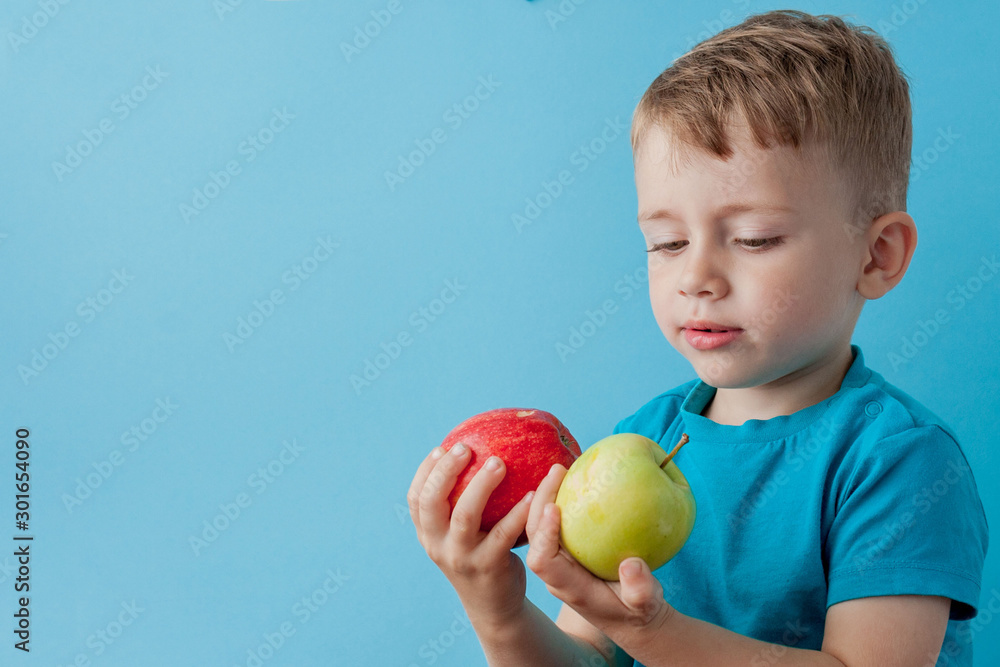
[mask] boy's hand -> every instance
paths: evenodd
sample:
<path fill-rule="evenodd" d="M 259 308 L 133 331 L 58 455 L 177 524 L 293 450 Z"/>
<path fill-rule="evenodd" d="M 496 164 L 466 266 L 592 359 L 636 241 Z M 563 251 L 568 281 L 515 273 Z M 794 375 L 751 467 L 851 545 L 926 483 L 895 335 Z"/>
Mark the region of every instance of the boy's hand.
<path fill-rule="evenodd" d="M 555 465 L 540 484 L 531 505 L 526 528 L 530 545 L 526 560 L 529 568 L 545 582 L 549 591 L 576 611 L 593 625 L 626 650 L 665 628 L 674 610 L 664 599 L 662 587 L 641 558 L 628 558 L 619 565 L 620 582 L 608 582 L 598 578 L 583 567 L 559 543 L 560 520 L 559 507 L 554 504 L 557 490 L 567 470 L 562 465 Z"/>
<path fill-rule="evenodd" d="M 451 511 L 449 497 L 458 476 L 470 461 L 469 449 L 459 443 L 446 453 L 437 446 L 419 466 L 407 495 L 408 505 L 418 538 L 432 560 L 443 572 L 457 592 L 473 624 L 482 623 L 501 624 L 521 612 L 525 598 L 525 570 L 520 558 L 510 550 L 524 531 L 532 494 L 527 494 L 488 534 L 480 529 L 482 512 L 491 493 L 505 476 L 505 466 L 499 458 L 492 456 L 476 474 Z"/>

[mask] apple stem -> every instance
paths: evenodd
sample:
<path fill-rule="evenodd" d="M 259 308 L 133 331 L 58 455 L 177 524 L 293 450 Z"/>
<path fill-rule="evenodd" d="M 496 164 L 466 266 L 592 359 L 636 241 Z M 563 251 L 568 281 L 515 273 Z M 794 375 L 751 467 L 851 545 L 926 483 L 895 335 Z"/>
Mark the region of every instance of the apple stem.
<path fill-rule="evenodd" d="M 685 444 L 689 441 L 689 436 L 685 433 L 682 435 L 680 440 L 670 453 L 666 457 L 659 466 L 662 470 L 666 466 L 681 448 Z"/>

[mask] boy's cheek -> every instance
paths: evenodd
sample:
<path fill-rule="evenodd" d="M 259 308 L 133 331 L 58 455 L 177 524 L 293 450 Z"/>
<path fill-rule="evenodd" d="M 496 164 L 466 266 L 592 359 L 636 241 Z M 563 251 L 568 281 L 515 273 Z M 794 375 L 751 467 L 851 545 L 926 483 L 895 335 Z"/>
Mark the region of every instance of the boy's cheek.
<path fill-rule="evenodd" d="M 672 325 L 672 319 L 669 312 L 669 308 L 653 293 L 651 293 L 651 302 L 654 318 L 663 334 L 669 338 Z"/>

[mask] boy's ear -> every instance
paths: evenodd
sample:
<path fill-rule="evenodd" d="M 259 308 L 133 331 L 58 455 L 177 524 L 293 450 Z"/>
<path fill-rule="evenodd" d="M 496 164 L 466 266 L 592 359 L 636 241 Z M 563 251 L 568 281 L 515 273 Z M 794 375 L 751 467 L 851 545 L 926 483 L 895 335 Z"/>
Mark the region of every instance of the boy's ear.
<path fill-rule="evenodd" d="M 881 216 L 873 221 L 865 237 L 865 255 L 862 272 L 859 277 L 857 291 L 867 299 L 877 299 L 887 293 L 901 281 L 908 267 L 917 243 L 917 233 L 915 224 L 911 216 L 903 211 L 895 211 Z"/>

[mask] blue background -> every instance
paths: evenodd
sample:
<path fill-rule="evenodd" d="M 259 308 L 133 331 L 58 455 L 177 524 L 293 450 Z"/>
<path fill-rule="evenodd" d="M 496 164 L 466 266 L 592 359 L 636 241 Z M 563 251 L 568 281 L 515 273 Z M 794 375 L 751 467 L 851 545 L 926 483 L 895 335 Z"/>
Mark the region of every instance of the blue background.
<path fill-rule="evenodd" d="M 453 590 L 421 549 L 405 509 L 405 493 L 418 463 L 461 419 L 497 406 L 537 407 L 557 414 L 586 448 L 651 397 L 693 377 L 691 367 L 664 340 L 649 310 L 627 126 L 647 85 L 680 53 L 745 15 L 786 6 L 760 2 L 638 3 L 584 2 L 556 23 L 557 0 L 454 4 L 409 2 L 356 54 L 341 51 L 388 2 L 243 2 L 222 13 L 211 3 L 57 3 L 50 19 L 36 0 L 9 0 L 0 8 L 0 235 L 0 282 L 3 286 L 0 388 L 4 514 L 11 523 L 15 428 L 31 429 L 33 638 L 30 657 L 12 649 L 13 558 L 1 559 L 3 664 L 70 665 L 80 654 L 96 665 L 244 665 L 269 634 L 294 629 L 264 665 L 485 665 Z M 994 4 L 803 1 L 796 9 L 845 15 L 887 36 L 912 84 L 915 160 L 908 208 L 919 227 L 919 245 L 905 280 L 885 298 L 868 304 L 854 336 L 871 366 L 945 418 L 958 431 L 991 519 L 1000 505 L 995 469 L 1000 280 L 986 281 L 960 310 L 947 296 L 1000 250 L 995 200 L 998 90 Z M 608 299 L 615 309 L 576 352 L 561 358 L 556 349 Z M 1000 622 L 985 618 L 976 638 L 977 665 L 1000 664 Z M 573 179 L 528 225 L 511 221 L 564 169 Z M 385 176 L 436 131 L 443 143 L 392 188 Z M 984 573 L 982 603 L 1000 605 L 1000 551 L 993 548 Z M 68 173 L 52 166 L 87 137 L 101 139 Z M 481 77 L 492 82 L 459 125 L 447 111 L 476 93 Z M 625 127 L 590 159 L 580 152 L 617 119 Z M 553 616 L 559 604 L 531 574 L 528 595 Z M 110 644 L 97 631 L 117 633 L 117 619 L 132 601 L 142 611 Z M 197 188 L 213 196 L 197 215 L 182 215 Z M 917 334 L 940 308 L 950 317 L 931 337 Z M 906 339 L 921 344 L 907 364 L 891 363 Z M 213 521 L 225 527 L 198 550 L 191 543 Z M 267 317 L 250 315 L 276 289 L 282 296 Z M 278 133 L 267 134 L 275 109 L 294 115 Z M 231 160 L 240 170 L 220 189 L 212 181 Z M 240 317 L 260 324 L 235 345 Z M 248 161 L 251 134 L 271 142 Z M 250 500 L 231 521 L 219 507 Z M 438 302 L 449 281 L 459 289 L 451 303 Z M 45 351 L 36 376 L 19 372 Z M 158 423 L 157 400 L 177 406 Z M 304 618 L 302 597 L 323 601 Z M 290 279 L 296 265 L 312 271 L 306 281 Z M 121 440 L 132 429 L 146 430 L 144 441 Z M 370 384 L 353 386 L 369 364 Z M 316 239 L 338 244 L 327 256 Z"/>

